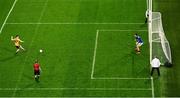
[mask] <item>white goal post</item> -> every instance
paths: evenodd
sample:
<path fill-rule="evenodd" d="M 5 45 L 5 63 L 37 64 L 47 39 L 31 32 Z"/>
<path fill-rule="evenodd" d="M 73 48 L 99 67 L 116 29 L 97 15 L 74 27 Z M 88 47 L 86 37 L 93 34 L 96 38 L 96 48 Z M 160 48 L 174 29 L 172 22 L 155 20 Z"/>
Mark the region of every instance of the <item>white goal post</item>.
<path fill-rule="evenodd" d="M 152 9 L 152 0 L 148 0 L 148 4 L 149 16 L 148 30 L 149 34 L 150 52 L 150 63 L 151 61 L 155 56 L 159 58 L 162 64 L 162 65 L 167 64 L 172 64 L 172 60 L 171 53 L 170 45 L 165 35 L 164 29 L 163 29 L 161 13 L 159 12 L 153 12 Z"/>

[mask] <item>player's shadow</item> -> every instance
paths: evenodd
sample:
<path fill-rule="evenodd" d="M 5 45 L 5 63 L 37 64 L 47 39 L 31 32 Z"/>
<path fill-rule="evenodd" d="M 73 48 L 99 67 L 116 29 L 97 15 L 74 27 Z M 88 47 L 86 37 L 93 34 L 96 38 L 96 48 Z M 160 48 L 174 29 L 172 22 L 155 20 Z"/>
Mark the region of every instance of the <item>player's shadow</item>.
<path fill-rule="evenodd" d="M 22 89 L 35 87 L 35 86 L 34 82 L 33 82 L 29 83 L 29 84 L 24 86 Z"/>
<path fill-rule="evenodd" d="M 38 84 L 40 82 L 39 79 L 34 79 L 34 77 L 29 75 L 24 74 L 23 76 L 27 79 L 30 80 L 36 81 Z"/>
<path fill-rule="evenodd" d="M 36 78 L 35 80 L 38 84 L 40 82 L 39 79 L 40 78 Z"/>
<path fill-rule="evenodd" d="M 36 81 L 32 75 L 23 74 L 23 77 L 31 81 L 32 82 L 28 82 L 28 84 L 21 88 L 23 89 L 21 90 L 26 89 L 36 87 L 38 85 L 40 85 L 38 81 Z M 36 83 L 35 84 L 35 82 L 36 82 Z M 38 83 L 38 84 L 37 85 L 37 83 Z"/>
<path fill-rule="evenodd" d="M 141 23 L 140 28 L 147 27 L 147 24 L 145 23 L 143 24 L 142 25 Z"/>
<path fill-rule="evenodd" d="M 8 52 L 14 52 L 14 51 L 6 47 L 0 47 L 1 50 L 4 50 Z"/>
<path fill-rule="evenodd" d="M 17 55 L 13 55 L 5 58 L 0 59 L 0 62 L 4 62 L 15 58 L 16 56 Z"/>
<path fill-rule="evenodd" d="M 26 79 L 31 80 L 33 79 L 33 76 L 28 75 L 24 74 L 23 75 Z"/>
<path fill-rule="evenodd" d="M 23 87 L 22 86 L 22 90 L 25 89 L 31 88 L 35 88 L 42 85 L 38 84 L 40 83 L 36 84 L 38 83 L 34 83 L 34 81 L 31 82 Z"/>
<path fill-rule="evenodd" d="M 0 59 L 0 62 L 4 62 L 15 58 L 17 56 L 15 55 L 11 55 L 11 56 Z M 10 52 L 10 53 L 14 52 L 14 51 L 8 48 L 4 47 L 0 47 L 0 50 L 4 50 L 6 52 Z"/>

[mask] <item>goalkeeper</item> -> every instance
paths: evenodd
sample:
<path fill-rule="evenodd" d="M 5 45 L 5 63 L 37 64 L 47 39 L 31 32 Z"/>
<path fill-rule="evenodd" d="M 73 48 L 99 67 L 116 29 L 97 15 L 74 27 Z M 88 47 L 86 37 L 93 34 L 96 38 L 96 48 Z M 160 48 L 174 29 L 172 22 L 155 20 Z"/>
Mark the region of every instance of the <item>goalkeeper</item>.
<path fill-rule="evenodd" d="M 143 41 L 141 37 L 137 34 L 133 35 L 135 36 L 136 45 L 136 49 L 135 49 L 138 55 L 139 53 L 140 55 L 140 48 L 143 44 Z"/>

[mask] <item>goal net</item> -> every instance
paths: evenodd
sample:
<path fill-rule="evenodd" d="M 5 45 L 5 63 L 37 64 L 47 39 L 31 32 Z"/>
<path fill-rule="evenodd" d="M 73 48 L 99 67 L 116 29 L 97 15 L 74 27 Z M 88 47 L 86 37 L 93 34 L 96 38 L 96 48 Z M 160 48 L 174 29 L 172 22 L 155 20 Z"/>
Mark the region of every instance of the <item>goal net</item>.
<path fill-rule="evenodd" d="M 170 46 L 168 41 L 166 37 L 163 29 L 162 20 L 161 13 L 159 12 L 153 12 L 149 13 L 153 16 L 149 17 L 152 19 L 150 19 L 149 28 L 149 34 L 150 50 L 150 62 L 155 56 L 159 58 L 162 64 L 172 63 L 171 52 Z"/>

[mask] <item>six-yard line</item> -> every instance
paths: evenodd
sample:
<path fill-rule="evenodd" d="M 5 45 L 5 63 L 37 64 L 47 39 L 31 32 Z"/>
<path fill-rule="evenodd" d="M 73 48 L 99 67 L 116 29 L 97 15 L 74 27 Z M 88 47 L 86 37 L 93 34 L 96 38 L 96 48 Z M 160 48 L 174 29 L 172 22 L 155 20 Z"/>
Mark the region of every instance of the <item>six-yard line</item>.
<path fill-rule="evenodd" d="M 98 38 L 99 30 L 97 30 L 96 33 L 95 45 L 94 50 L 93 61 L 92 65 L 91 78 L 91 79 L 95 78 L 93 77 L 95 64 L 96 57 L 96 53 L 98 41 Z"/>
<path fill-rule="evenodd" d="M 94 52 L 93 59 L 92 68 L 91 75 L 91 79 L 104 80 L 119 80 L 117 79 L 122 80 L 124 79 L 125 81 L 125 79 L 130 80 L 128 79 L 137 80 L 144 80 L 142 79 L 146 80 L 147 78 L 147 80 L 152 78 L 148 78 L 140 77 L 142 78 L 139 77 L 135 78 L 131 77 L 130 78 L 126 77 L 96 77 L 92 76 L 94 75 L 95 66 L 96 56 L 97 46 L 98 42 L 99 32 L 101 31 L 105 32 L 103 31 L 113 31 L 117 32 L 122 31 L 122 32 L 133 31 L 143 31 L 147 32 L 147 30 L 142 29 L 136 30 L 137 29 L 132 30 L 134 29 L 129 30 L 131 29 L 124 30 L 126 29 L 122 30 L 124 29 L 99 29 L 101 30 L 97 30 L 96 33 L 95 43 Z"/>
<path fill-rule="evenodd" d="M 0 34 L 1 34 L 4 27 L 10 15 L 16 4 L 16 2 L 19 0 L 15 0 L 13 4 L 6 17 L 0 29 Z"/>

